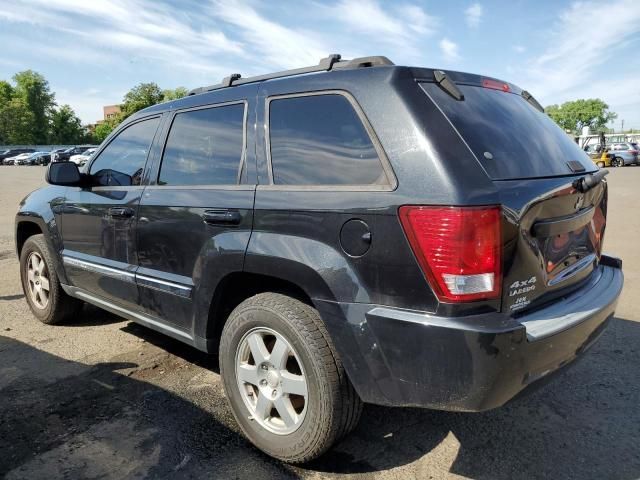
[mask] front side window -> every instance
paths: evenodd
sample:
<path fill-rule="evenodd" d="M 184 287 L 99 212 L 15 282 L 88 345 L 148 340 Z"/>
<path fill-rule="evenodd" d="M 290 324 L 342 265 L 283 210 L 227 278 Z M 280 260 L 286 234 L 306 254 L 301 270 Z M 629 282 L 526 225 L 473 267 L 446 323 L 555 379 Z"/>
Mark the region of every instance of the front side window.
<path fill-rule="evenodd" d="M 234 104 L 184 112 L 176 114 L 165 147 L 158 181 L 158 185 L 230 185 L 238 183 L 238 174 L 244 150 L 244 104 Z"/>
<path fill-rule="evenodd" d="M 274 184 L 287 185 L 307 185 L 328 186 L 351 185 L 389 185 L 389 180 L 382 166 L 379 156 L 360 118 L 347 98 L 338 94 L 315 95 L 274 99 L 269 103 L 269 123 L 271 163 Z"/>
<path fill-rule="evenodd" d="M 105 148 L 91 165 L 90 174 L 98 186 L 123 186 L 140 185 L 143 171 L 149 150 L 161 118 L 157 117 L 133 124 L 118 134 Z"/>

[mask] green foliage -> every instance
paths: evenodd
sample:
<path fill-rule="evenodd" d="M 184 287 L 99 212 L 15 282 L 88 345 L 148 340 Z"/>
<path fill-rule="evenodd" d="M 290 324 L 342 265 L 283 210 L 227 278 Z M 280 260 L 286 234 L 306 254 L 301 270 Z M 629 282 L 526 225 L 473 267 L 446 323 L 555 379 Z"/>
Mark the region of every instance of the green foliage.
<path fill-rule="evenodd" d="M 163 90 L 163 101 L 170 101 L 179 99 L 186 96 L 188 94 L 188 90 L 183 87 L 178 87 L 175 89 L 171 89 Z"/>
<path fill-rule="evenodd" d="M 69 105 L 64 105 L 59 108 L 54 110 L 51 115 L 49 137 L 49 143 L 54 144 L 64 144 L 83 143 L 86 139 L 85 129 L 82 126 L 81 121 Z"/>
<path fill-rule="evenodd" d="M 36 143 L 32 126 L 34 121 L 34 116 L 29 107 L 22 98 L 12 98 L 7 101 L 0 100 L 0 144 L 10 145 L 13 144 L 32 144 Z"/>
<path fill-rule="evenodd" d="M 48 136 L 49 118 L 55 105 L 55 95 L 50 91 L 49 84 L 43 76 L 31 70 L 16 73 L 13 78 L 15 85 L 12 97 L 20 99 L 25 102 L 33 116 L 33 118 L 29 126 L 34 143 L 41 144 L 46 144 L 48 141 Z"/>
<path fill-rule="evenodd" d="M 117 117 L 115 118 L 109 119 L 96 125 L 93 135 L 94 140 L 96 143 L 100 143 L 106 139 L 109 134 L 117 127 L 121 120 Z"/>
<path fill-rule="evenodd" d="M 100 143 L 126 118 L 140 110 L 158 103 L 178 99 L 187 95 L 187 90 L 183 87 L 163 90 L 155 83 L 139 83 L 124 96 L 120 114 L 97 125 L 93 134 L 88 135 L 70 105 L 56 106 L 54 93 L 50 91 L 49 83 L 42 75 L 29 69 L 13 75 L 13 84 L 0 79 L 0 144 L 59 144 Z"/>
<path fill-rule="evenodd" d="M 607 130 L 606 124 L 617 117 L 616 113 L 609 111 L 609 107 L 606 103 L 599 99 L 578 99 L 578 100 L 566 102 L 561 105 L 551 105 L 545 108 L 545 112 L 564 130 L 568 130 L 575 134 L 580 134 L 583 126 L 589 126 L 592 131 L 598 132 Z"/>

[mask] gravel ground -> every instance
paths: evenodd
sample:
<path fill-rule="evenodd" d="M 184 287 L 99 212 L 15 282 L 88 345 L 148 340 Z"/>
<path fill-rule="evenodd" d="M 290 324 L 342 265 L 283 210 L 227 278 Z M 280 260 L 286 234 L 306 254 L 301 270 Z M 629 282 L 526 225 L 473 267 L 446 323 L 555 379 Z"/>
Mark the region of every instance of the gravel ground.
<path fill-rule="evenodd" d="M 88 306 L 72 325 L 46 326 L 32 318 L 22 293 L 13 243 L 13 218 L 20 198 L 43 183 L 43 169 L 34 167 L 0 167 L 0 475 L 8 479 L 73 478 L 252 478 L 333 478 L 346 474 L 354 478 L 467 478 L 510 479 L 521 478 L 640 479 L 640 308 L 633 292 L 640 288 L 640 257 L 634 243 L 640 234 L 640 216 L 636 210 L 640 168 L 614 169 L 609 177 L 611 206 L 604 249 L 623 257 L 626 283 L 616 317 L 597 345 L 576 366 L 557 377 L 553 383 L 498 410 L 480 414 L 466 414 L 367 406 L 357 430 L 320 460 L 303 468 L 284 465 L 256 451 L 240 434 L 224 398 L 216 360 L 148 329 Z"/>

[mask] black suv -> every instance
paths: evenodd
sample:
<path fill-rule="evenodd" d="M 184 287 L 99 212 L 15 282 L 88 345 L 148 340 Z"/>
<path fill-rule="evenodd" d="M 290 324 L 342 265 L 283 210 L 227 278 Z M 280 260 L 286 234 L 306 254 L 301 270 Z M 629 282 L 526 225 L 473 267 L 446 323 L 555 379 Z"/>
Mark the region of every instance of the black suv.
<path fill-rule="evenodd" d="M 621 260 L 602 254 L 607 205 L 606 170 L 598 170 L 582 150 L 542 112 L 533 96 L 510 83 L 465 73 L 395 66 L 383 56 L 344 61 L 333 55 L 314 67 L 245 79 L 233 74 L 219 85 L 197 89 L 183 99 L 150 107 L 129 118 L 101 145 L 82 174 L 74 163 L 51 163 L 46 175 L 50 185 L 31 194 L 22 203 L 15 223 L 24 292 L 35 316 L 45 323 L 60 323 L 86 301 L 208 352 L 217 352 L 227 397 L 241 429 L 262 451 L 288 462 L 305 462 L 318 456 L 357 425 L 363 403 L 478 412 L 503 405 L 522 390 L 573 361 L 595 342 L 612 316 L 623 285 Z"/>

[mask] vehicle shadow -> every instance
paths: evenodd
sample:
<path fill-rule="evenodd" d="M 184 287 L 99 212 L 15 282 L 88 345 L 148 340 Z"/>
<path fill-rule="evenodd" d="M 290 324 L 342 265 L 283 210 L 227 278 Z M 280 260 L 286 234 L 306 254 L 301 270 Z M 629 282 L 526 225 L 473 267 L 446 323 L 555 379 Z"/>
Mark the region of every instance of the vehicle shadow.
<path fill-rule="evenodd" d="M 23 298 L 24 298 L 24 294 L 22 293 L 19 294 L 9 295 L 0 296 L 0 301 L 10 301 L 17 300 Z"/>
<path fill-rule="evenodd" d="M 80 313 L 76 317 L 65 320 L 64 325 L 66 327 L 86 327 L 112 324 L 127 321 L 125 318 L 115 315 L 107 311 L 89 304 L 84 304 Z"/>
<path fill-rule="evenodd" d="M 86 478 L 254 478 L 262 479 L 298 477 L 290 467 L 270 459 L 253 448 L 237 431 L 229 411 L 224 408 L 210 408 L 153 384 L 122 374 L 137 366 L 135 362 L 120 362 L 85 365 L 60 358 L 8 337 L 0 336 L 0 478 L 13 479 Z M 222 393 L 214 387 L 197 390 L 199 395 L 209 396 L 213 405 L 224 405 Z"/>

